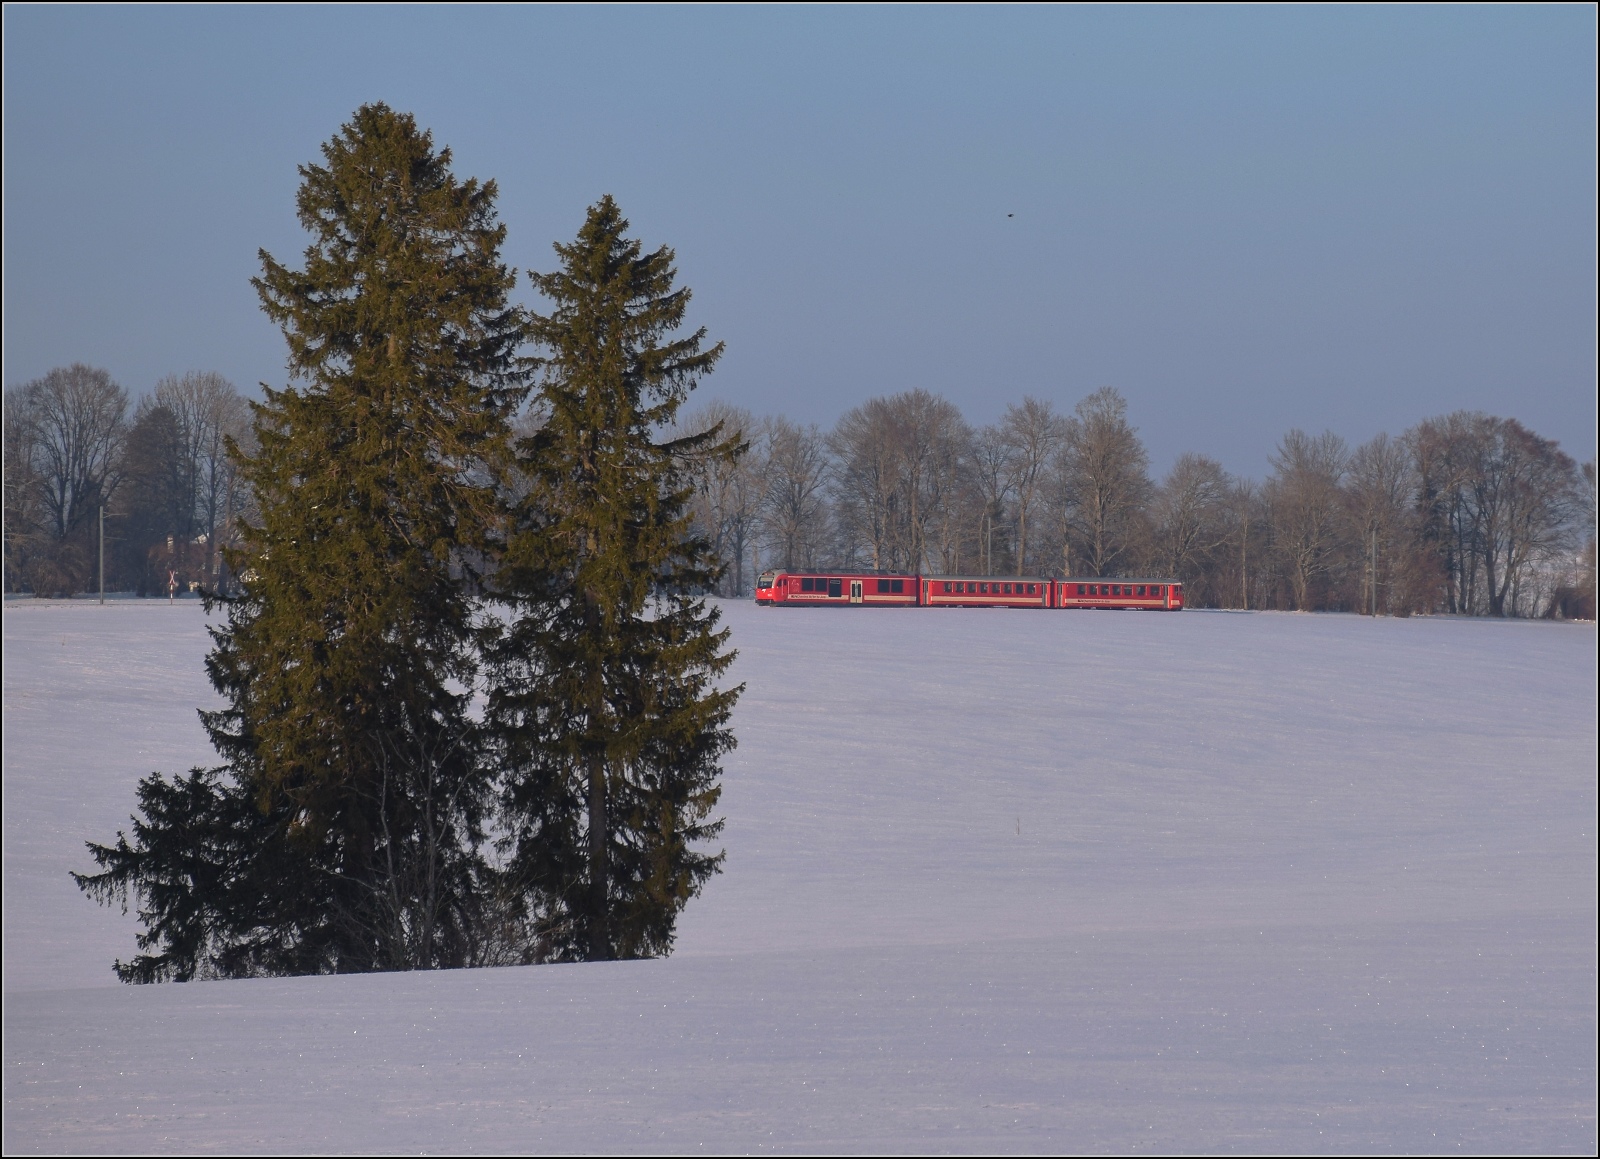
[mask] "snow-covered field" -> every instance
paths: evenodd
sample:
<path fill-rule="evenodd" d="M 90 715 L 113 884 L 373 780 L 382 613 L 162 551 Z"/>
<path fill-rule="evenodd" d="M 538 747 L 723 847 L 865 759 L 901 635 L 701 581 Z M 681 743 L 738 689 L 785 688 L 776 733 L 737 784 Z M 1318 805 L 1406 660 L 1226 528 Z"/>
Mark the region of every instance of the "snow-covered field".
<path fill-rule="evenodd" d="M 9 601 L 4 612 L 4 1147 L 6 1151 L 1284 1151 L 1592 1153 L 1596 1150 L 1596 634 L 1593 626 L 1257 614 L 770 610 L 727 604 L 746 692 L 725 783 L 727 869 L 685 913 L 677 954 L 660 962 L 121 988 L 108 963 L 132 951 L 132 920 L 81 899 L 65 874 L 87 864 L 81 844 L 124 825 L 137 776 L 209 760 L 193 709 L 208 702 L 201 609 L 186 603 L 59 604 Z"/>

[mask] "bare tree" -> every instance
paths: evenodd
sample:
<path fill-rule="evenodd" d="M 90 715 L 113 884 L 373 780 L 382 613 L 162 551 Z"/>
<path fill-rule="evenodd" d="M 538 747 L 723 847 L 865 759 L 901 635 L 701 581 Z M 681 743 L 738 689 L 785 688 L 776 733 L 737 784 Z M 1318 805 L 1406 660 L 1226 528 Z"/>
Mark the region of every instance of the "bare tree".
<path fill-rule="evenodd" d="M 1597 606 L 1597 566 L 1597 482 L 1596 461 L 1592 459 L 1581 467 L 1581 515 L 1580 536 L 1583 545 L 1578 563 L 1574 597 L 1570 604 L 1570 614 L 1590 619 L 1596 618 Z"/>
<path fill-rule="evenodd" d="M 727 569 L 723 582 L 723 594 L 740 595 L 744 590 L 744 564 L 748 555 L 750 534 L 760 506 L 758 450 L 751 450 L 758 426 L 749 412 L 716 399 L 681 420 L 674 428 L 674 437 L 684 437 L 719 429 L 723 438 L 713 441 L 717 445 L 732 437 L 746 449 L 735 456 L 720 453 L 708 456 L 691 466 L 696 492 L 691 508 L 699 528 Z"/>
<path fill-rule="evenodd" d="M 1260 579 L 1267 553 L 1266 533 L 1269 521 L 1265 510 L 1263 489 L 1252 480 L 1235 480 L 1225 494 L 1219 513 L 1223 526 L 1223 542 L 1216 558 L 1218 575 L 1214 585 L 1219 604 L 1229 608 L 1237 595 L 1238 607 L 1248 610 L 1252 605 L 1252 592 L 1267 587 Z M 1258 598 L 1255 602 L 1263 605 L 1265 600 Z"/>
<path fill-rule="evenodd" d="M 1340 550 L 1345 541 L 1341 533 L 1342 487 L 1348 456 L 1345 441 L 1330 431 L 1314 438 L 1295 428 L 1284 437 L 1273 459 L 1274 473 L 1267 486 L 1275 546 L 1284 563 L 1292 589 L 1293 606 L 1298 610 L 1311 609 L 1315 585 L 1326 578 L 1341 561 Z"/>
<path fill-rule="evenodd" d="M 1488 605 L 1480 599 L 1482 513 L 1475 501 L 1472 486 L 1483 457 L 1481 449 L 1495 420 L 1481 413 L 1462 411 L 1420 423 L 1407 434 L 1418 476 L 1417 515 L 1421 543 L 1434 556 L 1436 568 L 1446 580 L 1446 609 L 1453 614 L 1481 614 Z"/>
<path fill-rule="evenodd" d="M 929 528 L 944 522 L 958 472 L 965 426 L 958 409 L 945 399 L 920 388 L 890 397 L 886 402 L 894 433 L 898 436 L 899 488 L 903 499 L 898 506 L 903 515 L 903 532 L 897 537 L 905 544 L 897 565 L 913 571 L 922 571 L 929 556 Z"/>
<path fill-rule="evenodd" d="M 126 391 L 112 380 L 108 372 L 78 363 L 67 368 L 54 370 L 23 387 L 23 401 L 32 430 L 33 468 L 41 484 L 51 535 L 60 540 L 94 516 L 97 509 L 116 488 L 129 399 Z"/>
<path fill-rule="evenodd" d="M 977 490 L 975 485 L 974 434 L 955 406 L 941 399 L 939 422 L 934 436 L 932 453 L 925 475 L 927 495 L 923 505 L 933 523 L 932 539 L 925 548 L 930 559 L 937 553 L 938 567 L 947 574 L 960 572 L 963 549 L 969 533 L 976 524 Z"/>
<path fill-rule="evenodd" d="M 21 590 L 27 581 L 36 550 L 47 538 L 48 517 L 43 481 L 37 469 L 39 458 L 37 447 L 38 433 L 25 386 L 5 389 L 4 398 L 4 546 L 5 591 Z"/>
<path fill-rule="evenodd" d="M 100 507 L 108 503 L 117 488 L 122 467 L 121 447 L 126 431 L 128 395 L 105 371 L 75 363 L 6 393 L 7 546 L 13 568 L 25 561 L 24 575 L 7 578 L 9 582 L 26 582 L 33 590 L 66 593 L 91 586 L 96 552 L 94 532 Z"/>
<path fill-rule="evenodd" d="M 1066 442 L 1068 428 L 1049 403 L 1026 396 L 1021 405 L 1009 405 L 1000 425 L 1001 437 L 1006 450 L 1012 492 L 1016 495 L 1017 542 L 1016 574 L 1021 575 L 1027 569 L 1029 516 L 1041 500 L 1041 491 L 1046 481 L 1046 469 Z"/>
<path fill-rule="evenodd" d="M 823 437 L 815 426 L 801 427 L 779 416 L 767 421 L 760 442 L 765 477 L 760 521 L 769 547 L 779 567 L 793 568 L 813 565 L 825 531 L 827 513 L 824 491 L 830 466 Z"/>
<path fill-rule="evenodd" d="M 1005 522 L 1007 500 L 1012 490 L 1011 450 L 1000 427 L 988 426 L 978 431 L 972 445 L 973 475 L 981 505 L 977 530 L 979 554 L 984 575 L 995 575 L 995 550 L 996 524 Z M 1008 552 L 1009 531 L 1003 529 L 1001 535 L 1002 553 Z"/>
<path fill-rule="evenodd" d="M 1394 610 L 1398 597 L 1396 577 L 1404 565 L 1404 551 L 1414 538 L 1410 517 L 1416 485 L 1415 468 L 1411 450 L 1403 441 L 1380 434 L 1350 455 L 1347 477 L 1352 532 L 1357 555 L 1362 561 L 1359 609 L 1376 614 L 1380 604 L 1387 610 Z"/>
<path fill-rule="evenodd" d="M 1418 485 L 1419 538 L 1431 547 L 1448 582 L 1448 610 L 1463 614 L 1512 615 L 1535 612 L 1534 604 L 1523 607 L 1522 588 L 1531 568 L 1540 568 L 1570 548 L 1581 503 L 1578 466 L 1550 440 L 1540 438 L 1515 421 L 1475 412 L 1457 412 L 1419 424 L 1406 437 L 1415 457 Z"/>
<path fill-rule="evenodd" d="M 835 460 L 833 479 L 840 529 L 847 542 L 840 545 L 852 556 L 862 553 L 873 570 L 894 569 L 902 550 L 901 432 L 886 399 L 872 399 L 842 416 L 827 442 Z"/>
<path fill-rule="evenodd" d="M 758 532 L 766 495 L 766 457 L 757 437 L 760 427 L 745 411 L 742 415 L 745 424 L 737 428 L 748 449 L 736 460 L 729 477 L 724 508 L 726 543 L 733 562 L 730 595 L 743 596 L 752 585 L 755 574 L 760 570 L 758 550 Z M 747 582 L 745 564 L 748 558 L 751 579 Z"/>
<path fill-rule="evenodd" d="M 1501 616 L 1537 611 L 1521 606 L 1519 587 L 1530 568 L 1568 547 L 1581 506 L 1577 464 L 1552 441 L 1538 436 L 1513 419 L 1495 419 L 1487 431 L 1488 437 L 1479 447 L 1479 464 L 1472 490 L 1481 530 L 1479 541 L 1490 615 Z"/>
<path fill-rule="evenodd" d="M 1148 456 L 1135 430 L 1127 420 L 1127 403 L 1115 388 L 1103 388 L 1080 402 L 1069 425 L 1062 466 L 1065 492 L 1070 496 L 1069 534 L 1075 542 L 1075 554 L 1081 557 L 1091 576 L 1118 575 L 1135 548 L 1149 499 Z"/>
<path fill-rule="evenodd" d="M 234 464 L 227 451 L 227 439 L 244 440 L 250 429 L 249 405 L 231 382 L 215 372 L 188 372 L 181 376 L 167 376 L 158 382 L 152 394 L 156 403 L 167 408 L 175 418 L 183 454 L 180 468 L 191 516 L 191 525 L 183 530 L 189 539 L 204 535 L 208 572 L 215 573 L 219 531 L 228 532 L 227 524 L 238 499 L 238 482 Z"/>
<path fill-rule="evenodd" d="M 1212 555 L 1228 538 L 1228 528 L 1224 513 L 1228 502 L 1231 480 L 1219 462 L 1200 454 L 1182 454 L 1155 493 L 1152 508 L 1155 538 L 1154 558 L 1158 571 L 1192 585 L 1209 573 Z"/>

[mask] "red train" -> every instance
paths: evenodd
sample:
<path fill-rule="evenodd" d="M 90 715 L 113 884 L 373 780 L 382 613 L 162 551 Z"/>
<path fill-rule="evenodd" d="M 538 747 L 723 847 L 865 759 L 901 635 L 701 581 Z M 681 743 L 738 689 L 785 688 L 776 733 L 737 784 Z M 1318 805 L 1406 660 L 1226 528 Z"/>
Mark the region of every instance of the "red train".
<path fill-rule="evenodd" d="M 763 606 L 908 606 L 1138 609 L 1174 611 L 1183 609 L 1182 583 L 1168 579 L 1049 579 L 1038 577 L 951 576 L 871 573 L 766 571 L 757 580 L 756 599 Z"/>

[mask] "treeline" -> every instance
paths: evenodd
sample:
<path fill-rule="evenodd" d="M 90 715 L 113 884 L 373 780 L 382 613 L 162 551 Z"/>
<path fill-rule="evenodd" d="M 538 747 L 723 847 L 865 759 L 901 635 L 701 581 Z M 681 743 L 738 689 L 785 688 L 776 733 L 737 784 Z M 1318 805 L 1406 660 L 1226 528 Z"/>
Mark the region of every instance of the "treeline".
<path fill-rule="evenodd" d="M 300 171 L 299 220 L 312 238 L 298 269 L 263 253 L 255 291 L 288 346 L 289 383 L 265 387 L 243 433 L 228 406 L 184 409 L 191 398 L 232 399 L 215 380 L 164 383 L 123 428 L 126 400 L 103 375 L 76 367 L 24 388 L 19 415 L 77 391 L 97 402 L 95 457 L 57 523 L 41 518 L 31 565 L 79 568 L 86 512 L 119 494 L 155 497 L 125 507 L 205 538 L 224 584 L 207 584 L 212 647 L 205 666 L 222 705 L 200 715 L 220 764 L 141 780 L 131 829 L 88 847 L 94 866 L 75 880 L 95 900 L 138 906 L 140 953 L 115 968 L 129 982 L 650 957 L 671 951 L 678 913 L 716 871 L 720 760 L 735 744 L 727 723 L 739 690 L 722 680 L 733 658 L 707 592 L 721 576 L 689 513 L 692 463 L 732 459 L 739 447 L 718 431 L 661 439 L 723 347 L 681 327 L 689 301 L 666 247 L 645 251 L 609 196 L 596 203 L 549 273 L 528 273 L 548 314 L 515 305 L 494 183 L 462 178 L 411 116 L 368 105 Z M 52 497 L 48 456 L 38 455 L 38 497 Z"/>
<path fill-rule="evenodd" d="M 166 377 L 137 402 L 104 370 L 76 363 L 4 392 L 5 590 L 62 596 L 96 589 L 100 581 L 102 531 L 104 536 L 104 580 L 108 590 L 147 594 L 196 588 L 225 589 L 231 586 L 220 548 L 234 542 L 237 520 L 248 512 L 250 495 L 226 447 L 229 438 L 250 446 L 251 418 L 247 402 L 230 382 L 213 372 Z"/>
<path fill-rule="evenodd" d="M 1187 603 L 1204 607 L 1589 618 L 1595 615 L 1595 471 L 1514 420 L 1463 411 L 1423 422 L 1398 437 L 1381 435 L 1354 449 L 1334 433 L 1288 432 L 1277 446 L 1265 481 L 1237 478 L 1204 454 L 1186 454 L 1158 481 L 1119 392 L 1102 388 L 1066 414 L 1033 397 L 1008 407 L 1000 423 L 974 428 L 949 401 L 921 389 L 874 399 L 846 413 L 831 432 L 714 403 L 687 422 L 686 431 L 720 425 L 740 432 L 751 449 L 739 460 L 709 465 L 699 480 L 695 517 L 726 564 L 723 595 L 745 595 L 764 568 L 824 568 L 1008 575 L 1175 577 L 1185 582 Z"/>

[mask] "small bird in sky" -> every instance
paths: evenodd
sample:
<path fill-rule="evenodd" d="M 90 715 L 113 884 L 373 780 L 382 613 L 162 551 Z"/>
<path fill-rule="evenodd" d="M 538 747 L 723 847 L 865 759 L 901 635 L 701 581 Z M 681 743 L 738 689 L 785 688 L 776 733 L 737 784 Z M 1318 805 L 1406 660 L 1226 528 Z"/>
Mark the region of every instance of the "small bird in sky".
<path fill-rule="evenodd" d="M 1007 216 L 1009 218 L 1014 218 L 1014 213 L 1008 213 Z"/>

